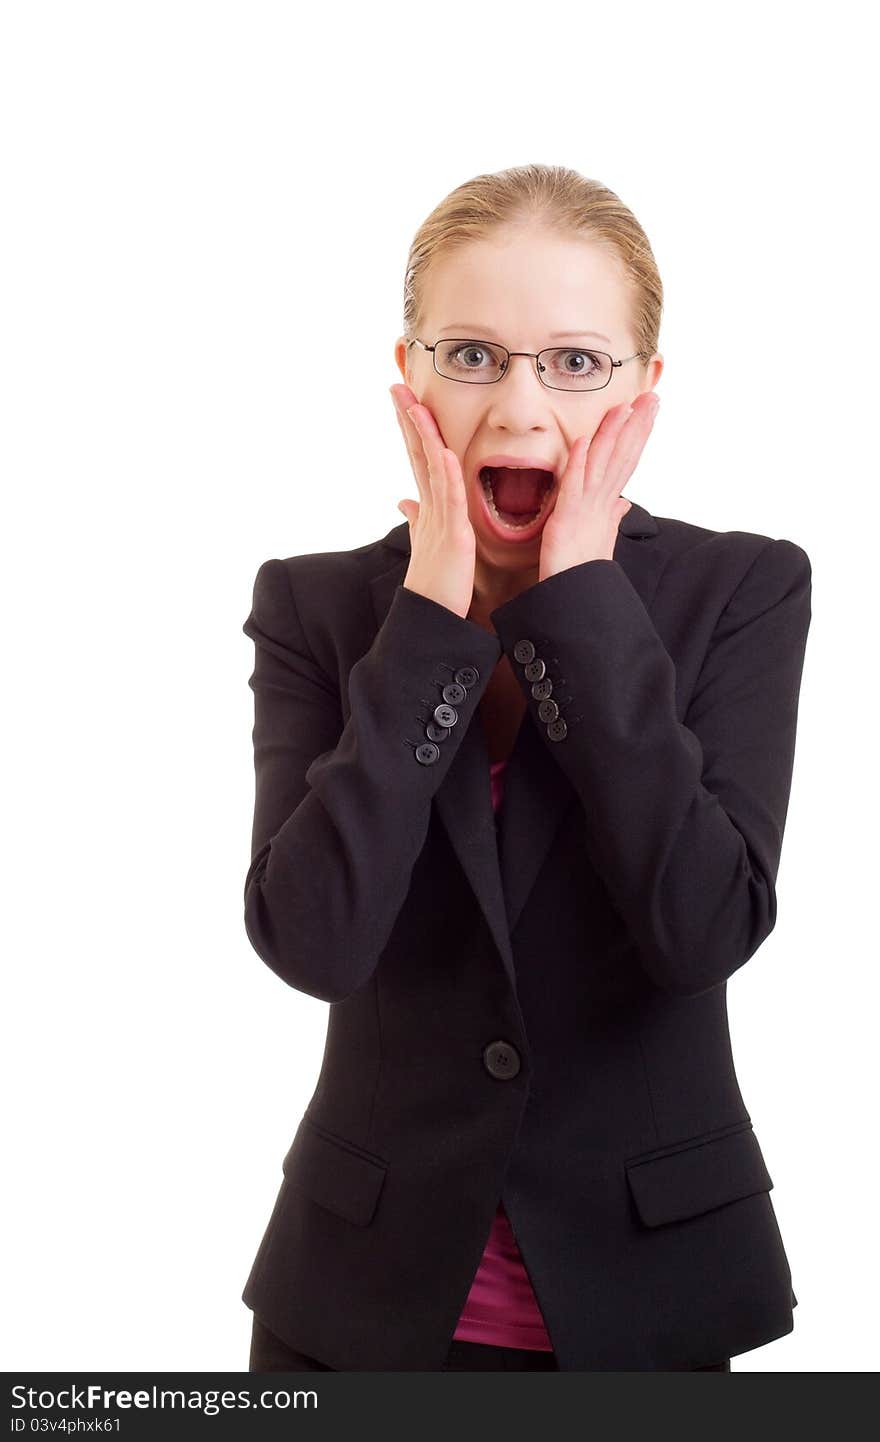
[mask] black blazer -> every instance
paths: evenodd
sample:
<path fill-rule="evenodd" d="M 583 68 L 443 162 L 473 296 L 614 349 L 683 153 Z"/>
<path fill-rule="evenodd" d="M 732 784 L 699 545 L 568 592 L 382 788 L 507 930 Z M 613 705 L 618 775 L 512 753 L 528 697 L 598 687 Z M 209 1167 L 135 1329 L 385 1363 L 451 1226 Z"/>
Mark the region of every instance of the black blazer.
<path fill-rule="evenodd" d="M 254 642 L 256 812 L 245 892 L 245 930 L 257 954 L 287 985 L 330 1004 L 323 1066 L 284 1160 L 281 1187 L 242 1298 L 281 1339 L 338 1370 L 440 1370 L 501 1199 L 515 1235 L 562 1370 L 680 1370 L 754 1349 L 792 1330 L 796 1296 L 769 1192 L 773 1185 L 733 1068 L 724 984 L 758 949 L 776 924 L 776 881 L 792 776 L 800 680 L 811 613 L 809 556 L 792 541 L 657 518 L 635 503 L 621 523 L 613 558 L 584 562 L 533 585 L 491 613 L 496 635 L 402 585 L 411 549 L 406 522 L 359 549 L 267 560 L 259 569 L 245 632 Z M 527 696 L 496 827 L 479 701 L 503 650 Z"/>

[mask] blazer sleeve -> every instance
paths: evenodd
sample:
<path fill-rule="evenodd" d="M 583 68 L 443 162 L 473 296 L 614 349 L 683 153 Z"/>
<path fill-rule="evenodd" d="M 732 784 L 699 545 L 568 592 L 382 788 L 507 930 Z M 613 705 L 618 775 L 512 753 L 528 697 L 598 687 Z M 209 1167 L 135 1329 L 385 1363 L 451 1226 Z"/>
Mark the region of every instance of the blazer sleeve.
<path fill-rule="evenodd" d="M 427 835 L 432 799 L 449 768 L 502 650 L 496 635 L 423 595 L 400 585 L 370 649 L 349 671 L 350 715 L 344 727 L 339 689 L 316 662 L 299 620 L 289 563 L 273 558 L 261 564 L 254 583 L 252 610 L 241 628 L 255 643 L 255 666 L 249 682 L 254 694 L 255 800 L 250 863 L 244 886 L 245 932 L 260 958 L 289 985 L 326 1002 L 340 1001 L 364 984 L 375 968 L 409 889 L 411 873 Z M 454 704 L 457 718 L 437 745 L 440 754 L 427 765 L 417 759 L 415 747 L 426 741 L 425 724 L 456 672 L 466 671 L 465 695 Z"/>
<path fill-rule="evenodd" d="M 553 742 L 543 722 L 535 721 L 583 802 L 590 858 L 635 943 L 646 972 L 659 987 L 682 996 L 697 995 L 723 982 L 751 957 L 776 924 L 775 888 L 792 777 L 801 676 L 811 615 L 811 563 L 804 549 L 780 538 L 764 545 L 731 595 L 715 627 L 683 723 L 676 716 L 675 666 L 624 569 L 614 560 L 592 560 L 546 578 L 492 612 L 493 624 L 529 699 L 530 684 L 512 653 L 518 638 L 548 637 L 574 702 L 566 736 Z"/>

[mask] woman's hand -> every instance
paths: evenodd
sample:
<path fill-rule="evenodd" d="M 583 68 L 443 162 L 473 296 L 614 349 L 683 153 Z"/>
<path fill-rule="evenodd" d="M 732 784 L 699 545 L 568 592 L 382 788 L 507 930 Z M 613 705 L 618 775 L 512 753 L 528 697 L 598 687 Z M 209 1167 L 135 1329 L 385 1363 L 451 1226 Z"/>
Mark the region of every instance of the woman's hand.
<path fill-rule="evenodd" d="M 612 559 L 620 522 L 633 503 L 619 494 L 633 473 L 651 431 L 659 400 L 651 391 L 608 411 L 590 442 L 580 436 L 572 446 L 555 505 L 542 530 L 538 580 L 593 559 Z"/>
<path fill-rule="evenodd" d="M 466 618 L 472 605 L 477 541 L 469 517 L 465 483 L 457 456 L 446 447 L 434 417 L 427 407 L 418 402 L 408 386 L 397 384 L 390 389 L 420 496 L 419 502 L 404 499 L 397 505 L 410 525 L 411 558 L 403 584 Z"/>

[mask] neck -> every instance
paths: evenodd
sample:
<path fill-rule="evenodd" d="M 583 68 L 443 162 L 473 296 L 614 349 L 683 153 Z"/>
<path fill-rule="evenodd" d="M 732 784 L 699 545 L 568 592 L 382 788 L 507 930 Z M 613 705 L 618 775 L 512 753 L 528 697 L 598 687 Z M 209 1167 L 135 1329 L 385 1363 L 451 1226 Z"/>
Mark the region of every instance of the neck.
<path fill-rule="evenodd" d="M 475 576 L 472 602 L 468 613 L 470 619 L 494 632 L 490 619 L 491 612 L 533 585 L 537 583 L 539 575 L 538 565 L 515 570 L 508 570 L 483 564 L 478 556 L 475 568 Z"/>

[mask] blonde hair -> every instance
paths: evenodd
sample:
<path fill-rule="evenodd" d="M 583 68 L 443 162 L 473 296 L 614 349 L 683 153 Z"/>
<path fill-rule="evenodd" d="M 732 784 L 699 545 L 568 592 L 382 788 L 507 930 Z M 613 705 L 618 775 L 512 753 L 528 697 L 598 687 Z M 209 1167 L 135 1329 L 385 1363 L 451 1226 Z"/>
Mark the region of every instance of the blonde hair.
<path fill-rule="evenodd" d="M 472 242 L 489 237 L 500 228 L 524 230 L 536 226 L 570 237 L 579 237 L 601 246 L 618 261 L 621 277 L 630 294 L 632 333 L 644 368 L 657 350 L 664 292 L 658 268 L 645 231 L 628 207 L 606 186 L 567 167 L 530 164 L 475 176 L 449 193 L 422 222 L 410 246 L 405 277 L 403 315 L 404 337 L 409 343 L 419 333 L 425 307 L 426 286 L 432 263 Z"/>

